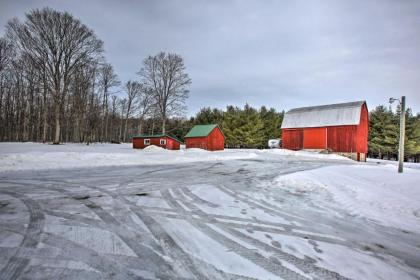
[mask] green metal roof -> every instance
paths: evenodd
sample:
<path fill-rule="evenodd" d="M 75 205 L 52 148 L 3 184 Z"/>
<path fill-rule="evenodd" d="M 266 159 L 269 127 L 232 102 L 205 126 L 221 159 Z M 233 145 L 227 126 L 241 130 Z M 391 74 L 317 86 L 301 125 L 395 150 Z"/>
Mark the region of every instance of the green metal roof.
<path fill-rule="evenodd" d="M 188 133 L 185 137 L 185 138 L 194 137 L 205 137 L 209 135 L 214 128 L 218 127 L 218 125 L 216 124 L 210 124 L 206 125 L 195 125 Z"/>
<path fill-rule="evenodd" d="M 173 139 L 181 143 L 183 142 L 181 141 L 175 137 L 167 134 L 152 134 L 154 135 L 148 134 L 140 134 L 138 135 L 133 136 L 133 138 L 156 138 L 165 137 L 165 136 Z"/>

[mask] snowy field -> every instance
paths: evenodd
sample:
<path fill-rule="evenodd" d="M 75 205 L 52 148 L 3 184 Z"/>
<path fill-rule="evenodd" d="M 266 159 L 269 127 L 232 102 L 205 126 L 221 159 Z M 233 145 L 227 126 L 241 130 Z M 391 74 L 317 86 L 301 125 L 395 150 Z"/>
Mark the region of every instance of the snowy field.
<path fill-rule="evenodd" d="M 93 144 L 88 146 L 75 144 L 59 145 L 0 143 L 0 279 L 420 279 L 420 170 L 416 164 L 409 164 L 403 174 L 397 174 L 395 163 L 371 160 L 366 163 L 357 163 L 338 156 L 280 150 L 230 150 L 215 152 L 196 150 L 169 151 L 153 148 L 144 151 L 131 149 L 131 145 Z"/>
<path fill-rule="evenodd" d="M 131 144 L 93 144 L 89 145 L 83 144 L 76 144 L 56 145 L 33 143 L 0 143 L 0 171 L 27 170 L 56 169 L 108 166 L 139 165 L 150 165 L 173 164 L 188 163 L 201 161 L 218 161 L 240 159 L 246 159 L 257 158 L 257 154 L 269 156 L 273 154 L 294 156 L 295 155 L 303 155 L 307 157 L 311 157 L 329 159 L 343 159 L 334 155 L 324 155 L 305 152 L 295 152 L 283 150 L 260 151 L 256 150 L 227 150 L 220 152 L 208 152 L 201 149 L 193 149 L 173 151 L 166 150 L 152 145 L 145 150 L 133 149 Z"/>

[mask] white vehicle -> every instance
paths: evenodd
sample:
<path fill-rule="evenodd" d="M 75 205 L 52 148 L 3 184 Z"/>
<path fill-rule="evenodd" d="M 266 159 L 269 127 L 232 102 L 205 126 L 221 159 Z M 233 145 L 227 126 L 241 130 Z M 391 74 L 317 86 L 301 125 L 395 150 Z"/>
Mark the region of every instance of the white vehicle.
<path fill-rule="evenodd" d="M 271 148 L 280 148 L 281 146 L 281 139 L 270 139 L 268 142 L 268 147 Z"/>

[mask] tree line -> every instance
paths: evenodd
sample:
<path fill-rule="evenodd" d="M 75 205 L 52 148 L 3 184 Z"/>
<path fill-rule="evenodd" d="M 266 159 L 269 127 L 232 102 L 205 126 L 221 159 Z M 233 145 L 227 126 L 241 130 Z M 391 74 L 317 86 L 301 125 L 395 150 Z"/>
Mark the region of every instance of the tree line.
<path fill-rule="evenodd" d="M 389 108 L 382 105 L 370 111 L 369 138 L 368 147 L 370 156 L 384 159 L 397 159 L 398 155 L 399 135 L 399 128 L 400 112 L 399 108 L 394 112 Z M 414 115 L 411 109 L 407 109 L 405 113 L 406 115 L 405 144 L 404 146 L 406 159 L 411 159 L 418 162 L 420 159 L 420 114 Z"/>
<path fill-rule="evenodd" d="M 258 109 L 252 107 L 247 104 L 242 108 L 235 106 L 227 106 L 225 111 L 215 108 L 203 108 L 192 118 L 186 122 L 186 127 L 191 127 L 196 124 L 218 124 L 225 136 L 225 145 L 229 148 L 265 148 L 269 139 L 277 139 L 281 137 L 281 125 L 283 118 L 284 112 L 278 112 L 273 108 L 267 108 L 264 106 Z"/>
<path fill-rule="evenodd" d="M 146 118 L 153 119 L 152 132 L 159 124 L 159 130 L 165 132 L 167 119 L 183 115 L 185 109 L 185 101 L 188 97 L 191 80 L 185 70 L 185 66 L 181 56 L 162 52 L 144 59 L 137 74 L 139 79 L 128 81 L 122 85 L 115 72 L 104 56 L 103 43 L 92 30 L 68 13 L 56 11 L 49 8 L 28 12 L 23 23 L 16 18 L 9 21 L 6 26 L 6 34 L 0 41 L 0 141 L 33 141 L 52 142 L 56 144 L 61 142 L 128 141 L 131 134 L 143 132 Z"/>

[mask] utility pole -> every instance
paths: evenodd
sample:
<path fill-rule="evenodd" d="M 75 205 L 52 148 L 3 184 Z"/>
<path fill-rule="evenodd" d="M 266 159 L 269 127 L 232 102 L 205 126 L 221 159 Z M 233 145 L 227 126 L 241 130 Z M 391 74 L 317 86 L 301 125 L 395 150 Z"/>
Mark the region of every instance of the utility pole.
<path fill-rule="evenodd" d="M 398 172 L 401 173 L 403 172 L 404 152 L 405 129 L 405 96 L 402 96 L 401 99 L 400 106 L 401 104 L 400 121 L 400 130 L 399 149 L 399 159 Z"/>
<path fill-rule="evenodd" d="M 393 102 L 397 100 L 400 104 L 400 140 L 398 150 L 398 173 L 403 173 L 404 165 L 404 149 L 405 129 L 405 96 L 401 96 L 401 99 L 391 97 L 389 100 L 389 104 L 395 103 Z"/>
<path fill-rule="evenodd" d="M 401 99 L 394 98 L 390 97 L 389 102 L 391 105 L 394 101 L 398 101 L 400 105 L 400 131 L 398 156 L 399 160 L 398 167 L 398 173 L 403 173 L 404 152 L 405 129 L 405 96 L 402 96 Z"/>

